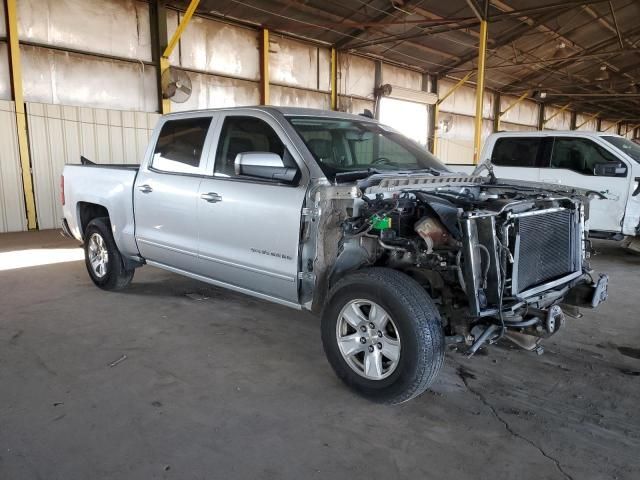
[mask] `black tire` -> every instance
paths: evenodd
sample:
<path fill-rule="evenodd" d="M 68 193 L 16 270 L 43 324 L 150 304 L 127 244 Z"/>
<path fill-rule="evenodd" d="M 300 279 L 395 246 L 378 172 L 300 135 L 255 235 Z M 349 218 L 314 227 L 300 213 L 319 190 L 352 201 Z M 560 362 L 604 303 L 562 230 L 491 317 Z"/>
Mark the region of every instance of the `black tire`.
<path fill-rule="evenodd" d="M 406 274 L 386 268 L 371 268 L 347 275 L 332 288 L 322 315 L 322 341 L 326 355 L 337 376 L 360 395 L 378 403 L 397 404 L 407 401 L 423 393 L 434 381 L 444 361 L 445 347 L 444 334 L 439 313 L 431 298 L 420 284 Z M 401 341 L 400 355 L 395 368 L 386 378 L 372 380 L 358 373 L 347 363 L 338 346 L 338 335 L 337 331 L 342 309 L 350 302 L 357 299 L 371 300 L 384 309 L 392 319 Z"/>
<path fill-rule="evenodd" d="M 85 264 L 90 277 L 94 284 L 98 287 L 105 290 L 118 290 L 127 287 L 130 283 L 134 275 L 134 269 L 126 269 L 123 259 L 114 241 L 109 220 L 106 216 L 92 220 L 88 225 L 85 231 L 84 240 Z M 108 258 L 104 272 L 101 276 L 95 272 L 91 264 L 90 255 L 90 242 L 94 234 L 102 239 L 106 248 Z"/>

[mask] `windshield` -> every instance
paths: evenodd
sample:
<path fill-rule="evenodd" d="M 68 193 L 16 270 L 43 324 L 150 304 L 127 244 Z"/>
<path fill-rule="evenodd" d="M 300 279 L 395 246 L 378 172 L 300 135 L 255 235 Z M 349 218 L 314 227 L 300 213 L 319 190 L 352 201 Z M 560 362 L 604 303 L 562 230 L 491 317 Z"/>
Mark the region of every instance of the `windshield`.
<path fill-rule="evenodd" d="M 605 136 L 601 137 L 616 147 L 621 150 L 637 162 L 640 163 L 640 145 L 637 144 L 625 138 L 613 136 Z"/>
<path fill-rule="evenodd" d="M 302 138 L 329 180 L 334 180 L 336 174 L 358 171 L 400 171 L 437 170 L 443 172 L 449 171 L 439 160 L 418 144 L 387 127 L 372 122 L 319 117 L 288 117 L 289 121 Z"/>

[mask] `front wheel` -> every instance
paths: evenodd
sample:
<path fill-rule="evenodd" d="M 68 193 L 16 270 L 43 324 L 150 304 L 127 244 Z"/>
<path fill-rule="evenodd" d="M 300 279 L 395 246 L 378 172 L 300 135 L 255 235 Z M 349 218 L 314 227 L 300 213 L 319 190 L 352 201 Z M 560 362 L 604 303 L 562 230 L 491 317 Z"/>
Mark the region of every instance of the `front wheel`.
<path fill-rule="evenodd" d="M 365 397 L 377 402 L 395 404 L 407 401 L 419 395 L 429 387 L 437 375 L 443 363 L 445 350 L 444 335 L 438 311 L 428 294 L 414 279 L 400 272 L 384 268 L 373 268 L 352 273 L 340 280 L 330 292 L 328 303 L 322 314 L 322 339 L 326 355 L 335 372 L 346 384 Z"/>
<path fill-rule="evenodd" d="M 94 284 L 100 288 L 107 290 L 115 290 L 124 288 L 130 284 L 134 274 L 134 269 L 126 269 L 124 262 L 113 238 L 108 218 L 96 218 L 89 223 L 85 231 L 84 240 L 85 262 L 87 270 Z"/>

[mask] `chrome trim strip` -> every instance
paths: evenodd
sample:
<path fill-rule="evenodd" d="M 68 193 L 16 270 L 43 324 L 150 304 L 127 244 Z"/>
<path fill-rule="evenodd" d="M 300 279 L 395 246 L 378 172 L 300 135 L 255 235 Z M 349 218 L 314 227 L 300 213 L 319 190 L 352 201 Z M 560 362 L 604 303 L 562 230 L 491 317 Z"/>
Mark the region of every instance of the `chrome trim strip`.
<path fill-rule="evenodd" d="M 297 279 L 297 277 L 282 274 L 260 269 L 242 264 L 230 261 L 198 254 L 197 256 L 198 258 L 229 266 L 265 275 L 284 280 L 291 282 L 295 282 Z"/>
<path fill-rule="evenodd" d="M 192 252 L 174 247 L 168 246 L 137 237 L 136 236 L 136 241 L 140 243 L 146 244 L 152 246 L 162 248 L 179 253 L 194 257 L 198 257 L 196 252 Z"/>
<path fill-rule="evenodd" d="M 147 264 L 201 281 L 216 286 L 239 292 L 245 294 L 275 303 L 290 307 L 297 310 L 301 310 L 303 309 L 302 305 L 282 299 L 253 291 L 227 283 L 211 279 L 211 278 L 196 274 L 173 267 L 168 266 L 157 262 L 147 261 Z"/>

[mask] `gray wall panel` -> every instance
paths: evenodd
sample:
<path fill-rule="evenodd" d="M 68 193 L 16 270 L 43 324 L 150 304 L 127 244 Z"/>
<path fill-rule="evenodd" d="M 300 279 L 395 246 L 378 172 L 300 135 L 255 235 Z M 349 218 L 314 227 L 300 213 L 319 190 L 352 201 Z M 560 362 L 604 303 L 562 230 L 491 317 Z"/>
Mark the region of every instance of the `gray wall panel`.
<path fill-rule="evenodd" d="M 151 61 L 151 54 L 149 15 L 149 8 L 146 2 L 131 0 L 106 1 L 102 0 L 19 0 L 18 5 L 19 39 L 44 44 L 70 48 L 90 52 Z"/>
<path fill-rule="evenodd" d="M 317 92 L 273 85 L 271 85 L 271 104 L 281 106 L 286 106 L 305 107 L 323 109 L 330 109 L 330 95 L 326 93 Z"/>
<path fill-rule="evenodd" d="M 252 80 L 258 80 L 260 75 L 259 66 L 258 31 L 198 17 L 193 17 L 188 27 L 183 33 L 178 46 L 170 57 L 170 62 L 174 65 L 178 65 L 187 68 Z M 175 31 L 178 23 L 178 14 L 174 11 L 168 11 L 167 22 L 169 36 Z"/>
<path fill-rule="evenodd" d="M 157 107 L 155 68 L 139 64 L 112 60 L 24 45 L 20 47 L 23 70 L 23 81 L 25 101 L 32 102 L 139 111 L 155 112 Z"/>
<path fill-rule="evenodd" d="M 0 100 L 0 232 L 24 231 L 27 227 L 21 176 L 19 153 L 16 130 L 14 102 Z"/>
<path fill-rule="evenodd" d="M 8 50 L 6 42 L 0 42 L 0 100 L 11 100 L 11 96 L 10 77 L 8 61 Z"/>
<path fill-rule="evenodd" d="M 259 83 L 244 80 L 240 80 L 217 76 L 189 72 L 192 83 L 192 96 L 184 103 L 172 103 L 171 106 L 172 111 L 181 111 L 197 109 L 223 107 L 256 105 L 260 103 L 259 88 Z"/>

